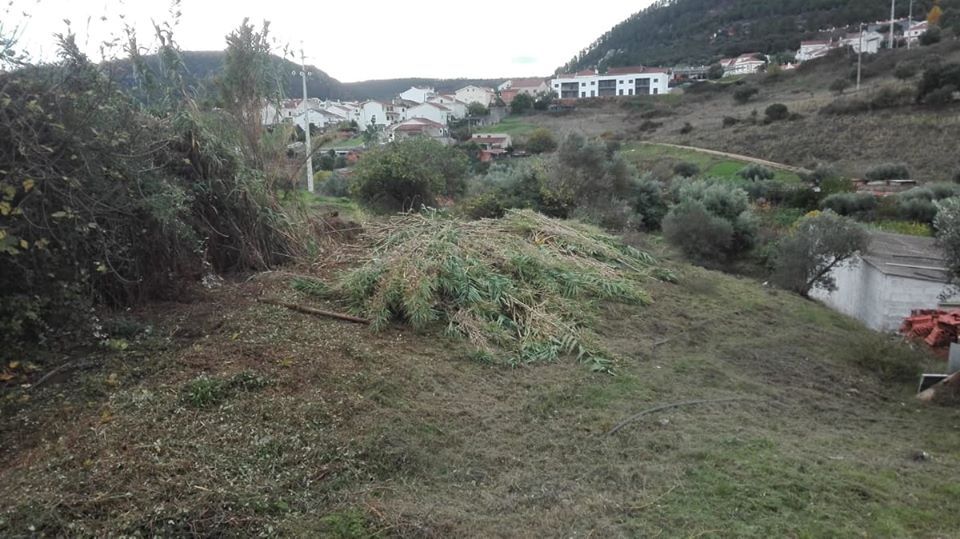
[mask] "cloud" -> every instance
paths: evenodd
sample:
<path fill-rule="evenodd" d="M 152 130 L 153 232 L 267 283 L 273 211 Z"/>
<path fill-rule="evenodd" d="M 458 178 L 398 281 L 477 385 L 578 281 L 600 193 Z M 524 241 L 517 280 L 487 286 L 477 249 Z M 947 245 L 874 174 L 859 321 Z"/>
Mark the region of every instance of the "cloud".
<path fill-rule="evenodd" d="M 528 65 L 535 64 L 539 61 L 535 57 L 527 56 L 519 56 L 513 58 L 512 61 L 513 64 L 524 65 Z"/>

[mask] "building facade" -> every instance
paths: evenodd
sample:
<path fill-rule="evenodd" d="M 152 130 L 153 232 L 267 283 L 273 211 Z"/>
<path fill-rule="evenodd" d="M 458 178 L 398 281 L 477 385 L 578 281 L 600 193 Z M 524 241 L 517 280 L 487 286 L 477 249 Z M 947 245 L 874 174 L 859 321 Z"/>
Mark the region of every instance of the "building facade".
<path fill-rule="evenodd" d="M 626 68 L 611 68 L 604 74 L 599 74 L 593 70 L 583 71 L 572 74 L 559 76 L 551 81 L 551 89 L 560 99 L 576 99 L 641 95 L 657 95 L 669 93 L 669 83 L 670 75 L 668 70 L 659 68 L 633 67 Z"/>

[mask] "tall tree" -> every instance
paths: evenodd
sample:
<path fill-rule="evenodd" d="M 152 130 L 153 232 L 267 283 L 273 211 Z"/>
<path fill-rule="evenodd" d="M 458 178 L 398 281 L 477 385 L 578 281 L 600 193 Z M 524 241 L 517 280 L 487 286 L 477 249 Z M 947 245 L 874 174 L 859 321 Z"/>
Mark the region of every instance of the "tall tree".
<path fill-rule="evenodd" d="M 259 144 L 262 133 L 262 112 L 270 97 L 279 95 L 278 88 L 278 78 L 271 61 L 271 46 L 268 39 L 269 33 L 269 22 L 264 22 L 260 31 L 245 18 L 240 26 L 226 37 L 227 44 L 224 70 L 220 85 L 221 98 L 225 107 L 239 122 L 254 155 L 258 154 Z"/>

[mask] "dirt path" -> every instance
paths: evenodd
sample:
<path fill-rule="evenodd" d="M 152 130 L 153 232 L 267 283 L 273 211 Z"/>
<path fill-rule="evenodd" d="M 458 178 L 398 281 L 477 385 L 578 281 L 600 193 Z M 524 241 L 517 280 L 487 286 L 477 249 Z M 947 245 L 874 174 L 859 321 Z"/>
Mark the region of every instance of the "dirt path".
<path fill-rule="evenodd" d="M 658 142 L 644 141 L 637 141 L 642 144 L 664 146 L 678 149 L 694 151 L 733 159 L 762 165 L 795 173 L 801 173 L 808 172 L 806 169 L 753 157 L 697 147 Z"/>

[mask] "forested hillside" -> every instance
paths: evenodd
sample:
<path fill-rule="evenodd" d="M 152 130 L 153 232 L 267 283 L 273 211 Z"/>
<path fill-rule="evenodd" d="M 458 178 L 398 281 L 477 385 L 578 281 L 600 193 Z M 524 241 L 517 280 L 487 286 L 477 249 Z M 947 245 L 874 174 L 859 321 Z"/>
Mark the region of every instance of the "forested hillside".
<path fill-rule="evenodd" d="M 611 66 L 642 64 L 652 65 L 695 64 L 709 63 L 723 56 L 732 56 L 748 52 L 778 53 L 797 49 L 801 40 L 823 29 L 889 18 L 889 2 L 869 0 L 661 0 L 616 26 L 574 57 L 562 70 L 571 71 L 603 64 Z M 960 0 L 940 0 L 943 12 L 942 25 L 946 27 L 960 26 Z M 935 0 L 914 0 L 914 18 L 923 18 L 933 5 Z M 908 1 L 897 2 L 897 16 L 906 16 L 909 9 Z"/>
<path fill-rule="evenodd" d="M 431 87 L 442 93 L 452 92 L 469 85 L 485 86 L 494 88 L 506 79 L 440 79 L 418 78 L 404 78 L 398 79 L 370 80 L 343 84 L 352 94 L 363 98 L 374 99 L 388 99 L 399 94 L 412 86 Z"/>

